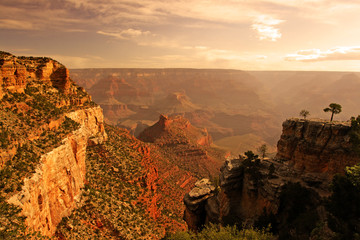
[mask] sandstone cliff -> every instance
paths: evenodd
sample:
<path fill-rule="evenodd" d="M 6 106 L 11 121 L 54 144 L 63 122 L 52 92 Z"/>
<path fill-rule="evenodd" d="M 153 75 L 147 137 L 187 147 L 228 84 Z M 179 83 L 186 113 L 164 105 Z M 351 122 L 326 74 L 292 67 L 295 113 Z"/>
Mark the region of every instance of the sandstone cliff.
<path fill-rule="evenodd" d="M 0 62 L 0 83 L 1 87 L 0 92 L 0 97 L 2 97 L 4 89 L 20 93 L 24 92 L 27 83 L 35 80 L 39 81 L 43 83 L 50 83 L 53 87 L 62 91 L 66 93 L 72 91 L 71 86 L 71 82 L 68 69 L 58 62 L 49 58 L 31 57 L 17 57 L 11 54 L 3 52 L 0 52 L 1 61 Z"/>
<path fill-rule="evenodd" d="M 26 225 L 30 227 L 34 230 L 40 232 L 44 235 L 51 236 L 55 233 L 56 227 L 63 217 L 69 216 L 80 199 L 82 189 L 84 185 L 86 171 L 85 166 L 86 148 L 90 139 L 100 143 L 106 139 L 106 134 L 104 130 L 102 111 L 100 107 L 76 111 L 67 114 L 68 117 L 81 124 L 81 127 L 62 141 L 62 145 L 41 156 L 40 163 L 34 175 L 24 180 L 24 185 L 21 191 L 11 197 L 7 202 L 20 206 L 22 210 L 22 214 L 26 217 Z"/>
<path fill-rule="evenodd" d="M 326 121 L 319 121 L 292 119 L 288 119 L 283 124 L 283 131 L 280 139 L 278 143 L 278 152 L 275 158 L 294 166 L 295 169 L 306 172 L 325 173 L 331 177 L 336 173 L 344 173 L 345 167 L 354 165 L 360 161 L 360 156 L 353 151 L 353 145 L 350 140 L 350 123 L 330 123 Z"/>
<path fill-rule="evenodd" d="M 89 95 L 80 87 L 76 86 L 70 78 L 68 69 L 58 62 L 49 58 L 19 57 L 4 52 L 0 52 L 0 109 L 1 123 L 3 136 L 0 154 L 0 170 L 8 160 L 13 158 L 19 146 L 23 146 L 28 140 L 34 140 L 39 139 L 42 134 L 46 135 L 45 131 L 58 129 L 64 119 L 64 113 L 94 106 Z"/>
<path fill-rule="evenodd" d="M 28 232 L 37 231 L 46 236 L 51 236 L 55 233 L 56 227 L 64 216 L 70 215 L 80 198 L 85 179 L 85 159 L 88 142 L 95 144 L 100 143 L 106 139 L 106 134 L 104 129 L 102 109 L 94 104 L 86 92 L 71 81 L 68 70 L 61 64 L 54 60 L 48 58 L 16 57 L 8 53 L 0 52 L 0 96 L 0 193 L 2 213 L 0 217 L 5 227 L 1 227 L 1 236 L 9 236 L 25 237 Z M 19 230 L 24 223 L 19 216 L 21 215 L 25 220 L 26 230 Z M 11 213 L 11 209 L 18 209 L 18 213 Z"/>

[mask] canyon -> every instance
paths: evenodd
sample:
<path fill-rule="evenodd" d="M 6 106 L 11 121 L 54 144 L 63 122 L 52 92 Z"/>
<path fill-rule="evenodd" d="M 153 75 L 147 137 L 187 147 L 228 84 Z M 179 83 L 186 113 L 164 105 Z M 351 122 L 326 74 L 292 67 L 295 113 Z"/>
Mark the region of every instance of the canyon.
<path fill-rule="evenodd" d="M 160 239 L 167 233 L 186 229 L 185 223 L 182 219 L 183 205 L 181 199 L 199 178 L 217 176 L 221 164 L 225 158 L 225 152 L 211 146 L 212 140 L 206 129 L 200 129 L 191 125 L 189 121 L 180 116 L 170 117 L 161 114 L 159 121 L 143 132 L 144 137 L 149 131 L 153 139 L 138 140 L 126 130 L 105 124 L 102 108 L 93 102 L 85 90 L 74 83 L 69 76 L 69 71 L 61 64 L 49 58 L 19 57 L 1 51 L 0 78 L 3 82 L 1 90 L 2 96 L 0 108 L 1 122 L 0 215 L 1 221 L 0 234 L 5 238 L 28 238 L 45 236 L 60 239 L 84 238 L 85 237 L 105 239 L 119 238 L 134 239 Z"/>
<path fill-rule="evenodd" d="M 194 126 L 207 129 L 212 137 L 215 144 L 229 151 L 235 156 L 242 154 L 249 149 L 255 149 L 263 144 L 267 144 L 271 153 L 276 154 L 276 145 L 281 133 L 281 125 L 284 119 L 296 117 L 303 108 L 309 110 L 311 118 L 329 119 L 329 116 L 321 110 L 333 101 L 343 105 L 343 111 L 334 119 L 345 121 L 358 114 L 357 100 L 360 96 L 357 90 L 360 86 L 360 73 L 335 72 L 277 71 L 249 71 L 214 69 L 114 69 L 70 69 L 71 78 L 89 92 L 97 103 L 104 108 L 104 114 L 107 122 L 129 129 L 136 137 L 147 126 L 154 124 L 160 114 L 170 115 L 181 115 L 188 119 Z"/>
<path fill-rule="evenodd" d="M 204 179 L 196 183 L 194 188 L 183 197 L 186 207 L 184 218 L 190 230 L 199 231 L 205 224 L 214 223 L 224 225 L 238 225 L 266 227 L 269 223 L 281 239 L 308 239 L 314 228 L 320 224 L 321 228 L 316 230 L 325 235 L 325 239 L 333 239 L 336 234 L 332 232 L 327 224 L 334 217 L 326 206 L 328 199 L 332 199 L 334 189 L 332 181 L 335 174 L 346 175 L 346 169 L 360 163 L 360 155 L 354 150 L 358 143 L 353 141 L 352 133 L 353 129 L 349 121 L 332 123 L 320 121 L 297 119 L 288 119 L 283 124 L 283 131 L 278 144 L 278 152 L 274 159 L 261 159 L 248 152 L 236 159 L 228 159 L 221 168 L 220 181 L 219 186 L 216 186 L 208 180 Z M 293 208 L 302 209 L 300 213 L 295 213 Z M 303 227 L 308 224 L 308 229 Z M 298 214 L 294 216 L 290 214 Z"/>
<path fill-rule="evenodd" d="M 104 108 L 105 121 L 128 129 L 136 136 L 147 126 L 154 124 L 161 113 L 170 116 L 180 115 L 188 119 L 192 125 L 202 128 L 206 128 L 212 137 L 215 144 L 222 147 L 235 155 L 246 150 L 247 146 L 254 148 L 266 142 L 274 152 L 277 139 L 276 134 L 280 132 L 279 125 L 275 124 L 276 112 L 261 96 L 261 82 L 250 74 L 244 71 L 235 70 L 189 69 L 70 69 L 72 79 L 89 92 L 97 103 Z M 243 138 L 250 134 L 254 137 L 246 142 Z M 231 146 L 236 140 L 240 142 L 236 146 Z"/>
<path fill-rule="evenodd" d="M 358 147 L 360 135 L 356 130 L 360 120 L 330 122 L 316 119 L 289 119 L 282 123 L 282 133 L 276 151 L 270 147 L 276 144 L 279 118 L 296 110 L 290 103 L 298 101 L 298 95 L 320 86 L 315 83 L 298 90 L 298 85 L 288 80 L 304 77 L 306 81 L 332 76 L 328 83 L 335 86 L 340 82 L 356 87 L 359 79 L 357 74 L 313 72 L 309 73 L 287 72 L 248 72 L 232 70 L 174 69 L 103 69 L 69 70 L 59 62 L 49 58 L 19 57 L 0 51 L 0 131 L 0 236 L 9 239 L 27 239 L 47 237 L 59 239 L 162 239 L 172 233 L 188 229 L 199 232 L 206 223 L 265 228 L 271 223 L 273 233 L 281 239 L 305 239 L 316 236 L 334 237 L 341 226 L 346 226 L 345 237 L 358 229 L 356 206 L 346 203 L 352 208 L 351 223 L 339 217 L 336 200 L 334 186 L 339 188 L 341 181 L 346 182 L 351 195 L 355 186 L 345 178 L 349 176 L 349 167 L 359 163 Z M 270 148 L 270 158 L 260 158 L 249 150 L 267 142 Z M 349 108 L 343 117 L 353 116 L 351 99 L 358 96 L 350 90 L 348 96 L 339 94 Z M 278 102 L 273 99 L 277 94 L 283 95 L 284 112 L 280 113 Z M 284 89 L 297 92 L 291 99 Z M 270 86 L 268 80 L 274 81 L 276 87 Z M 272 89 L 274 95 L 270 96 L 266 89 Z M 328 101 L 328 94 L 322 94 L 324 100 Z M 356 192 L 348 198 L 357 199 Z M 344 202 L 348 197 L 340 194 Z M 99 102 L 99 107 L 92 99 Z M 315 104 L 320 108 L 320 101 Z"/>

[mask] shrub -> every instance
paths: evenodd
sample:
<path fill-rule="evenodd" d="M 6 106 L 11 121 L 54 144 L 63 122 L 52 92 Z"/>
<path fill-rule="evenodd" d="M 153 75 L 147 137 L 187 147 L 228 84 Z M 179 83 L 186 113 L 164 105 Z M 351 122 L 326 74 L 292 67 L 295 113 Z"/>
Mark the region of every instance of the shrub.
<path fill-rule="evenodd" d="M 245 229 L 239 230 L 234 226 L 228 226 L 224 227 L 212 224 L 205 227 L 202 231 L 198 233 L 190 232 L 179 232 L 169 236 L 166 236 L 162 239 L 167 240 L 251 240 L 270 240 L 275 239 L 272 234 L 265 230 L 260 230 L 249 228 L 251 229 Z"/>

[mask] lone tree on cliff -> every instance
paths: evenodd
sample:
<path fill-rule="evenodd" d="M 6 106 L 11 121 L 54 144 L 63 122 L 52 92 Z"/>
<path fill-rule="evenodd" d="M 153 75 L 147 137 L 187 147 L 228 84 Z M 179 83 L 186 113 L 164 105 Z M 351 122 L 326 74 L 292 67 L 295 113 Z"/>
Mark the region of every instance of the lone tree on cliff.
<path fill-rule="evenodd" d="M 267 145 L 265 144 L 262 145 L 256 150 L 261 154 L 262 158 L 263 159 L 264 159 L 267 153 Z"/>
<path fill-rule="evenodd" d="M 299 115 L 303 117 L 305 120 L 306 118 L 306 117 L 310 115 L 310 112 L 307 110 L 304 109 L 300 111 Z"/>
<path fill-rule="evenodd" d="M 339 114 L 342 110 L 342 106 L 339 104 L 335 103 L 331 103 L 328 108 L 323 109 L 324 112 L 331 112 L 332 114 L 331 113 L 331 117 L 330 121 L 334 120 L 333 119 L 334 114 Z"/>

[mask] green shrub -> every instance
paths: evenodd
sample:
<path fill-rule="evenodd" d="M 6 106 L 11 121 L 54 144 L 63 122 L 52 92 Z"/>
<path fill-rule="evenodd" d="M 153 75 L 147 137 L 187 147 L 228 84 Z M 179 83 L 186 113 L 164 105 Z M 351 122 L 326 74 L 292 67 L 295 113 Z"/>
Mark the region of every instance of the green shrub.
<path fill-rule="evenodd" d="M 351 129 L 349 134 L 350 136 L 350 142 L 351 142 L 353 147 L 353 151 L 354 151 L 358 154 L 360 154 L 360 114 L 357 118 L 353 117 L 351 117 Z"/>
<path fill-rule="evenodd" d="M 333 179 L 331 186 L 332 194 L 328 199 L 327 208 L 331 214 L 329 218 L 329 225 L 330 229 L 336 233 L 338 239 L 357 239 L 354 237 L 360 233 L 359 225 L 360 213 L 360 185 L 357 184 L 360 182 L 360 176 L 358 175 L 359 171 L 360 165 L 358 165 L 348 169 L 345 176 L 341 175 L 336 175 Z"/>
<path fill-rule="evenodd" d="M 73 120 L 72 119 L 65 116 L 65 120 L 62 124 L 61 127 L 64 129 L 68 131 L 73 131 L 79 128 L 80 127 L 80 123 L 77 122 Z"/>
<path fill-rule="evenodd" d="M 275 239 L 274 236 L 267 231 L 263 230 L 251 229 L 253 228 L 247 229 L 239 230 L 234 226 L 228 226 L 224 227 L 212 224 L 205 227 L 202 231 L 198 233 L 190 232 L 180 232 L 167 236 L 162 239 L 167 240 L 270 240 Z"/>

